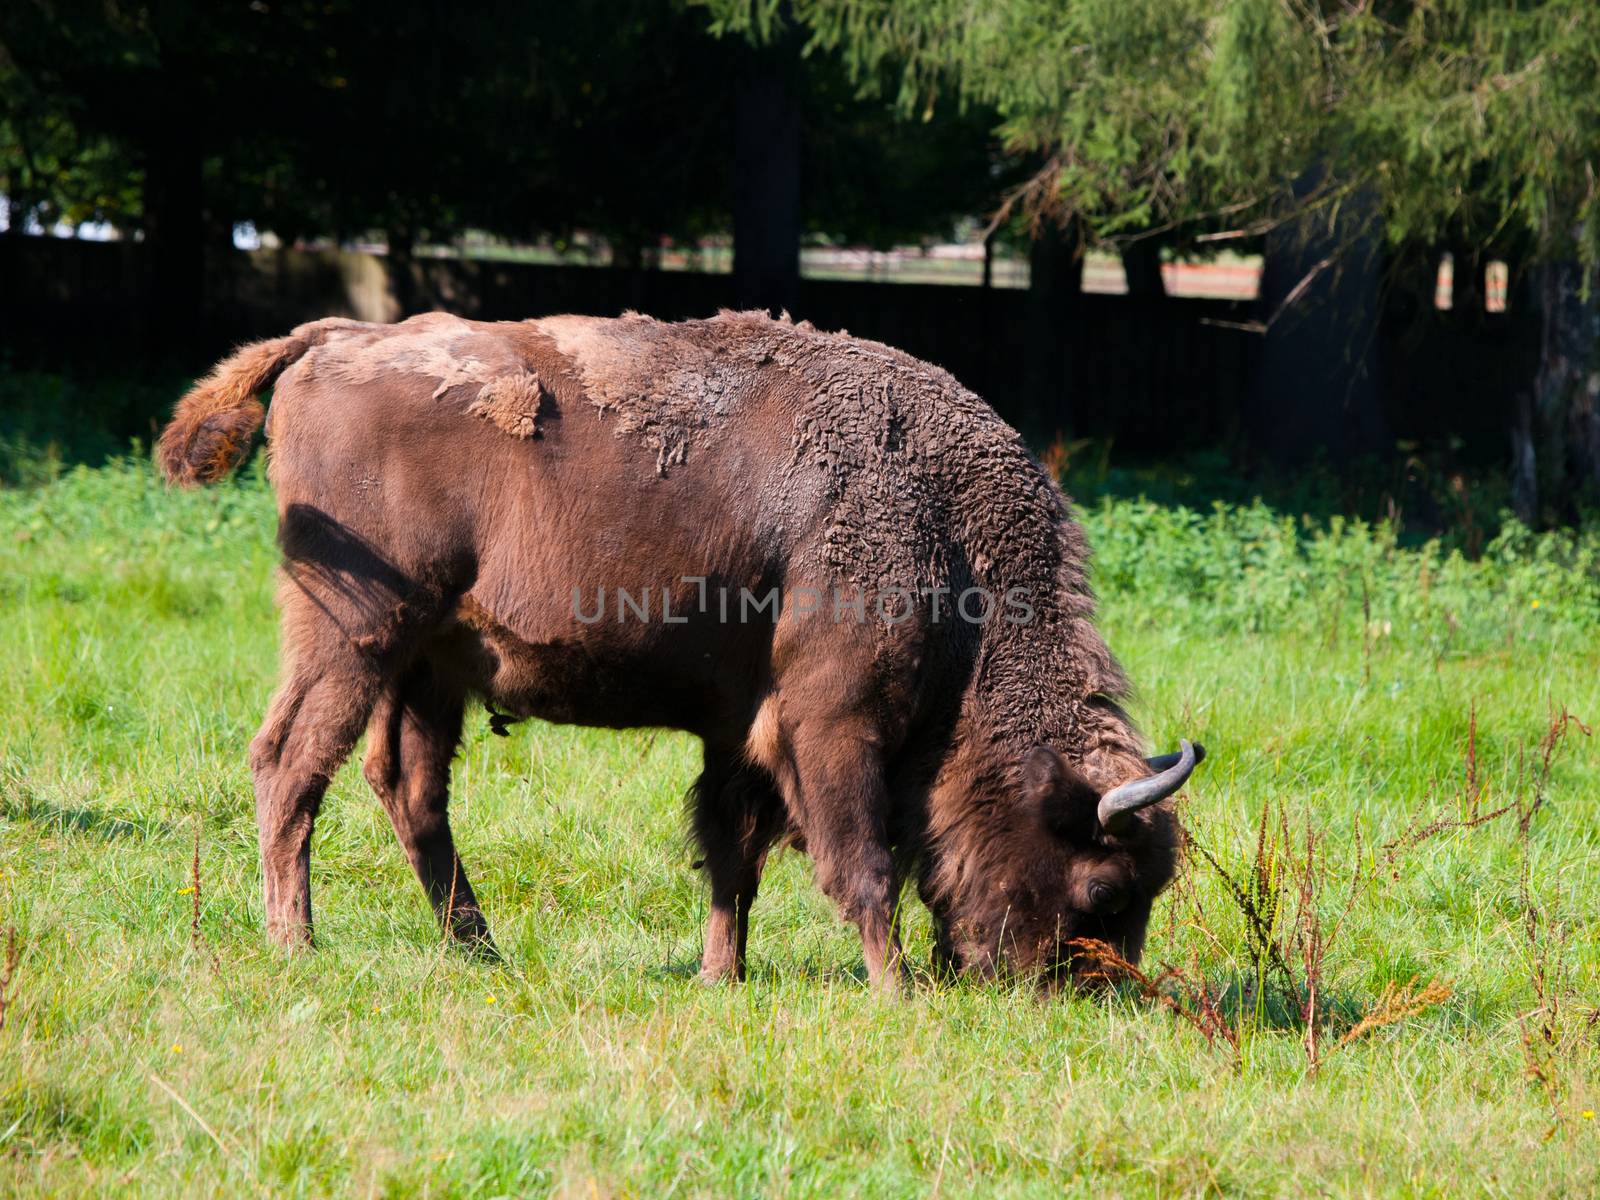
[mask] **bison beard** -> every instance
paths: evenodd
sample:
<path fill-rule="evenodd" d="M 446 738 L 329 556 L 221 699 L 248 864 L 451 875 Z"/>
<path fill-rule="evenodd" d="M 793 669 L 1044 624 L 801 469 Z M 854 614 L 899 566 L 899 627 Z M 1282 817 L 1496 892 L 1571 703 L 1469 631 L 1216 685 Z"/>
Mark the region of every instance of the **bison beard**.
<path fill-rule="evenodd" d="M 892 991 L 905 978 L 894 913 L 909 878 L 934 916 L 938 964 L 983 975 L 1024 972 L 1050 983 L 1071 973 L 1070 943 L 1094 937 L 1137 959 L 1153 899 L 1174 873 L 1177 833 L 1169 802 L 1204 753 L 1195 746 L 1147 763 L 1121 703 L 1127 684 L 1093 626 L 1084 541 L 1060 492 L 1010 428 L 945 372 L 878 344 L 754 314 L 723 313 L 711 320 L 666 324 L 636 315 L 481 324 L 435 313 L 388 327 L 329 319 L 239 350 L 185 396 L 159 443 L 160 467 L 175 484 L 212 483 L 238 463 L 262 417 L 257 392 L 275 387 L 267 428 L 283 555 L 284 678 L 251 749 L 269 935 L 288 946 L 311 941 L 309 843 L 324 787 L 366 730 L 365 773 L 447 932 L 491 952 L 489 929 L 455 848 L 447 816 L 449 772 L 469 697 L 484 701 L 503 724 L 528 717 L 614 727 L 665 726 L 698 734 L 706 750 L 690 813 L 712 893 L 702 973 L 710 981 L 742 976 L 750 911 L 769 849 L 785 841 L 811 854 L 819 884 L 860 931 L 871 981 Z M 578 621 L 571 599 L 602 587 L 660 592 L 657 619 Z M 905 619 L 860 618 L 795 598 L 890 592 L 912 597 Z M 1028 620 L 957 616 L 954 596 L 1026 596 Z M 744 620 L 706 598 L 732 589 L 782 597 L 780 610 Z"/>

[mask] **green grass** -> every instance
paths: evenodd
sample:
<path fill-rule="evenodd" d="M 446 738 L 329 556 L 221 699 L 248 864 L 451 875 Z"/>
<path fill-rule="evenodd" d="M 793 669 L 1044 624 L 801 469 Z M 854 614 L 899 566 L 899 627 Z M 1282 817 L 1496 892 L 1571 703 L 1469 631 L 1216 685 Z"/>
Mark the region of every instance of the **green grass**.
<path fill-rule="evenodd" d="M 507 962 L 481 966 L 441 947 L 425 901 L 357 769 L 335 779 L 316 831 L 313 874 L 320 949 L 290 959 L 263 943 L 246 750 L 276 673 L 271 503 L 258 475 L 199 495 L 165 494 L 142 462 L 114 463 L 0 497 L 0 923 L 15 927 L 21 951 L 0 1040 L 0 1194 L 713 1195 L 1594 1194 L 1600 1180 L 1600 1049 L 1586 1015 L 1600 992 L 1600 746 L 1575 731 L 1553 752 L 1546 801 L 1522 839 L 1512 817 L 1431 837 L 1391 862 L 1383 844 L 1462 803 L 1472 711 L 1483 809 L 1532 796 L 1552 708 L 1600 719 L 1600 535 L 1535 537 L 1509 525 L 1473 563 L 1434 545 L 1400 549 L 1381 528 L 1304 523 L 1256 505 L 1199 512 L 1124 499 L 1088 505 L 1108 637 L 1139 688 L 1135 711 L 1158 746 L 1195 735 L 1212 750 L 1184 805 L 1193 834 L 1240 879 L 1255 851 L 1263 804 L 1324 831 L 1325 918 L 1349 911 L 1325 959 L 1326 1047 L 1390 985 L 1448 980 L 1451 998 L 1333 1051 L 1311 1072 L 1293 1014 L 1262 999 L 1244 922 L 1217 874 L 1200 860 L 1155 912 L 1147 962 L 1173 962 L 1206 981 L 1240 1040 L 1238 1055 L 1133 994 L 1041 1004 L 1020 987 L 921 984 L 906 1003 L 878 1003 L 863 988 L 860 951 L 793 854 L 773 864 L 755 915 L 748 985 L 711 991 L 694 982 L 705 901 L 680 818 L 698 749 L 687 737 L 523 725 L 502 741 L 475 715 L 454 773 L 456 831 Z M 200 832 L 200 942 L 191 939 L 190 862 Z M 1529 908 L 1551 982 L 1538 998 Z M 927 961 L 927 922 L 912 915 L 911 954 Z"/>

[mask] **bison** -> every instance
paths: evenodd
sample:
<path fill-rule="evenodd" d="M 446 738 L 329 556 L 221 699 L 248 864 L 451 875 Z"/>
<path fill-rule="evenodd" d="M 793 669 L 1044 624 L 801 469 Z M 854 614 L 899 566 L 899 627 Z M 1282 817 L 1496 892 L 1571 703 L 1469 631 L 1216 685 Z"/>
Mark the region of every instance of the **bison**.
<path fill-rule="evenodd" d="M 704 762 L 689 803 L 711 895 L 701 974 L 708 981 L 742 978 L 749 913 L 769 850 L 786 841 L 811 855 L 818 884 L 859 931 L 871 983 L 893 991 L 905 982 L 895 909 L 908 878 L 933 915 L 936 966 L 959 972 L 1069 980 L 1079 939 L 1103 940 L 1129 961 L 1139 956 L 1153 900 L 1175 872 L 1178 832 L 1169 802 L 1204 753 L 1197 745 L 1148 761 L 1124 708 L 1125 678 L 1093 625 L 1085 540 L 1056 484 L 995 411 L 942 370 L 884 345 L 761 314 L 723 312 L 712 319 L 667 323 L 636 314 L 485 323 L 434 313 L 389 326 L 328 318 L 237 350 L 181 399 L 157 449 L 165 478 L 181 486 L 217 481 L 241 459 L 266 412 L 256 395 L 271 386 L 267 472 L 278 498 L 284 675 L 251 748 L 268 935 L 290 947 L 311 942 L 310 835 L 327 782 L 366 731 L 364 770 L 448 935 L 492 953 L 493 943 L 446 818 L 449 772 L 469 698 L 483 701 L 495 718 L 686 730 L 703 740 Z"/>

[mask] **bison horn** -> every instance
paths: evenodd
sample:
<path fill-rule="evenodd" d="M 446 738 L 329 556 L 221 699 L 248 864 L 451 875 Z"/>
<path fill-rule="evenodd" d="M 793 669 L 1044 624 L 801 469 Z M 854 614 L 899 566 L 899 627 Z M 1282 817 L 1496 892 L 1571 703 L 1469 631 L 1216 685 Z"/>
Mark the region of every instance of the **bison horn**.
<path fill-rule="evenodd" d="M 1164 772 L 1179 762 L 1182 756 L 1182 750 L 1166 754 L 1150 757 L 1145 760 L 1148 767 L 1155 772 Z M 1194 761 L 1197 766 L 1205 760 L 1206 752 L 1202 744 L 1193 743 Z"/>
<path fill-rule="evenodd" d="M 1100 826 L 1110 832 L 1116 832 L 1132 814 L 1171 795 L 1181 788 L 1204 755 L 1204 749 L 1181 739 L 1179 752 L 1150 759 L 1147 763 L 1158 773 L 1131 781 L 1109 791 L 1099 801 L 1097 813 Z"/>

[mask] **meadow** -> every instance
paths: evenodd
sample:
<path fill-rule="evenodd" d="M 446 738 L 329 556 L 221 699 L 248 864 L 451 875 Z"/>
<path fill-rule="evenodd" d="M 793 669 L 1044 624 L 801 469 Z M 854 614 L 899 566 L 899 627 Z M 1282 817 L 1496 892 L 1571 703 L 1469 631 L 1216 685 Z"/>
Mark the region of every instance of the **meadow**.
<path fill-rule="evenodd" d="M 85 467 L 39 466 L 0 497 L 0 951 L 0 1154 L 0 1195 L 743 1196 L 924 1195 L 1594 1195 L 1600 1188 L 1600 746 L 1581 723 L 1600 720 L 1600 531 L 1535 535 L 1507 521 L 1471 547 L 1400 537 L 1389 527 L 1244 503 L 1192 506 L 1125 496 L 1086 501 L 1105 634 L 1139 689 L 1133 709 L 1156 749 L 1194 735 L 1211 751 L 1180 803 L 1192 839 L 1182 877 L 1157 906 L 1144 964 L 1101 998 L 1040 1002 L 1026 985 L 918 982 L 909 1000 L 886 1004 L 866 991 L 859 947 L 792 853 L 771 864 L 753 919 L 750 981 L 712 990 L 695 981 L 706 898 L 681 819 L 699 748 L 680 735 L 522 725 L 500 740 L 476 712 L 454 771 L 455 831 L 505 959 L 488 965 L 442 946 L 426 902 L 354 762 L 332 783 L 313 845 L 319 948 L 289 958 L 264 943 L 247 750 L 276 675 L 271 498 L 258 469 L 204 494 L 169 494 L 141 456 Z M 906 927 L 912 960 L 927 965 L 929 928 L 913 904 Z"/>

